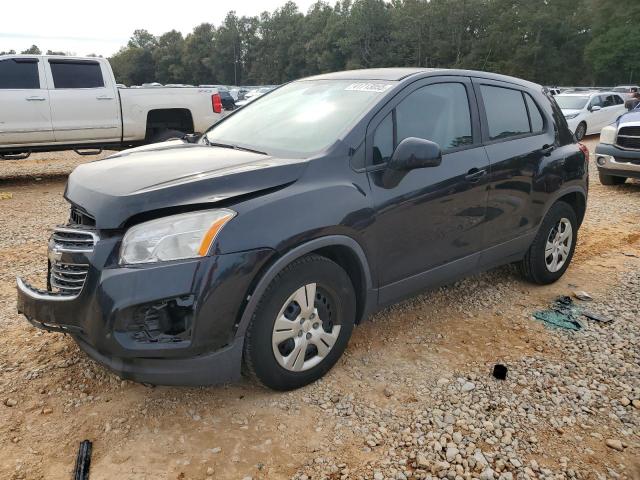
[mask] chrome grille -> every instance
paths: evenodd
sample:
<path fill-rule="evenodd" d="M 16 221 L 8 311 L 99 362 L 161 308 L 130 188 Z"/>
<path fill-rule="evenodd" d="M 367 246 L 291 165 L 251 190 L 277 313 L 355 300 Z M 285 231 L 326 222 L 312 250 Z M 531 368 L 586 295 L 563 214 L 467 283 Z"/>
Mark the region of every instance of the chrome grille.
<path fill-rule="evenodd" d="M 56 262 L 50 263 L 49 285 L 51 291 L 64 295 L 70 295 L 77 296 L 81 291 L 84 285 L 87 276 L 89 265 L 71 264 Z"/>
<path fill-rule="evenodd" d="M 89 269 L 87 254 L 92 253 L 99 239 L 98 235 L 94 231 L 63 227 L 59 227 L 54 230 L 49 242 L 49 253 L 48 290 L 61 296 L 70 297 L 75 297 L 79 295 L 85 283 Z"/>
<path fill-rule="evenodd" d="M 74 229 L 64 228 L 56 228 L 51 238 L 52 248 L 50 246 L 50 250 L 54 250 L 74 252 L 92 252 L 97 240 L 97 235 L 92 232 Z"/>

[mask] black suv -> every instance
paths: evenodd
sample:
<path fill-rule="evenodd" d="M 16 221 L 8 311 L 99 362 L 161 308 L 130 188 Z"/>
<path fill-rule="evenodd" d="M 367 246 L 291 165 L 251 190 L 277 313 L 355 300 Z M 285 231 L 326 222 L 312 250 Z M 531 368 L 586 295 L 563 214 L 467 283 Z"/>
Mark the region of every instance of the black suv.
<path fill-rule="evenodd" d="M 68 333 L 92 357 L 127 378 L 157 384 L 208 384 L 236 380 L 244 369 L 269 387 L 282 390 L 299 387 L 320 378 L 342 355 L 355 324 L 382 307 L 423 290 L 486 269 L 515 261 L 526 279 L 543 285 L 558 280 L 569 266 L 587 201 L 587 150 L 575 141 L 556 103 L 541 86 L 513 78 L 474 71 L 407 69 L 377 69 L 326 74 L 289 83 L 225 117 L 194 144 L 178 140 L 133 149 L 76 168 L 69 178 L 65 196 L 71 205 L 70 223 L 56 229 L 49 243 L 48 289 L 37 289 L 18 279 L 18 309 L 37 327 Z"/>

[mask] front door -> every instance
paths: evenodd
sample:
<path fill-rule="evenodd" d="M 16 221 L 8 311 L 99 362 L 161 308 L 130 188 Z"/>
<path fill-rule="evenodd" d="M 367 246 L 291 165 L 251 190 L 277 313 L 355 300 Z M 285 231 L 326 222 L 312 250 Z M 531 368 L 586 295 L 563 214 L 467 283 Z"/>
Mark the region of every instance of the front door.
<path fill-rule="evenodd" d="M 115 86 L 98 61 L 86 60 L 75 60 L 60 58 L 49 58 L 47 62 L 49 77 L 52 119 L 55 137 L 57 143 L 82 143 L 119 141 L 121 132 L 119 100 Z"/>
<path fill-rule="evenodd" d="M 599 133 L 601 129 L 605 126 L 608 113 L 605 108 L 604 101 L 606 96 L 602 95 L 597 95 L 592 98 L 589 105 L 591 114 L 587 118 L 587 134 Z M 593 110 L 594 107 L 600 107 L 596 110 Z"/>
<path fill-rule="evenodd" d="M 454 272 L 468 271 L 476 266 L 476 254 L 484 247 L 484 224 L 487 199 L 486 180 L 489 167 L 488 157 L 480 142 L 479 122 L 475 97 L 470 80 L 464 77 L 440 77 L 416 82 L 401 92 L 374 117 L 367 131 L 368 170 L 376 217 L 371 240 L 376 246 L 379 270 L 380 302 L 387 303 L 435 283 L 440 283 L 450 278 Z M 398 144 L 407 137 L 423 138 L 437 143 L 442 151 L 442 163 L 436 167 L 411 170 L 391 186 L 384 181 L 386 165 Z"/>
<path fill-rule="evenodd" d="M 4 59 L 0 61 L 0 148 L 11 145 L 42 144 L 52 143 L 54 139 L 53 135 L 48 92 L 41 64 L 38 58 L 30 57 Z"/>

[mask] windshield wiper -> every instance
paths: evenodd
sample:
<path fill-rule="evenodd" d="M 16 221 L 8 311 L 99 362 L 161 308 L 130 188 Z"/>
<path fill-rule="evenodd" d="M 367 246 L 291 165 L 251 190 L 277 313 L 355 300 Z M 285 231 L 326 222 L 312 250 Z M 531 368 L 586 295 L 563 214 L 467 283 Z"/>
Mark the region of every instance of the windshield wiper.
<path fill-rule="evenodd" d="M 258 154 L 265 155 L 269 155 L 265 152 L 261 151 L 241 146 L 230 144 L 211 142 L 207 139 L 206 139 L 205 143 L 210 146 L 214 146 L 223 148 L 227 148 L 241 151 L 245 151 Z"/>

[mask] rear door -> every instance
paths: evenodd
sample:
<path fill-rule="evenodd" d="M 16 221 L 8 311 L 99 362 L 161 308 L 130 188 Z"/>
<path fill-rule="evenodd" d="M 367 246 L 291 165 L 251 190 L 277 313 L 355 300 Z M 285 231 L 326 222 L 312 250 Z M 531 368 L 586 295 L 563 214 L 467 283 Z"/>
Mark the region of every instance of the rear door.
<path fill-rule="evenodd" d="M 515 84 L 483 79 L 473 79 L 478 98 L 483 127 L 483 140 L 491 164 L 489 182 L 489 194 L 487 212 L 487 241 L 491 247 L 501 245 L 499 253 L 503 258 L 522 252 L 522 242 L 528 245 L 526 237 L 536 226 L 538 221 L 536 203 L 545 196 L 546 186 L 537 184 L 536 179 L 540 176 L 545 164 L 551 163 L 560 155 L 552 120 L 540 106 L 546 100 L 541 92 L 529 92 Z"/>
<path fill-rule="evenodd" d="M 46 66 L 49 80 L 52 121 L 56 141 L 60 143 L 82 143 L 119 141 L 121 129 L 119 101 L 116 88 L 112 83 L 112 79 L 101 63 L 97 61 L 59 58 L 48 58 Z"/>
<path fill-rule="evenodd" d="M 484 248 L 484 226 L 487 198 L 486 183 L 488 160 L 480 141 L 479 123 L 476 102 L 470 79 L 466 77 L 438 77 L 419 81 L 406 87 L 374 117 L 367 131 L 368 172 L 376 216 L 372 241 L 376 245 L 379 277 L 381 303 L 386 303 L 432 284 L 441 282 L 474 268 L 477 262 L 473 254 Z M 383 181 L 387 164 L 396 146 L 406 137 L 418 137 L 436 142 L 442 150 L 441 166 L 410 170 L 394 186 L 385 185 Z"/>
<path fill-rule="evenodd" d="M 47 89 L 41 61 L 37 58 L 10 58 L 0 60 L 0 147 L 11 145 L 38 144 L 45 144 L 54 142 L 49 101 L 49 93 Z"/>

